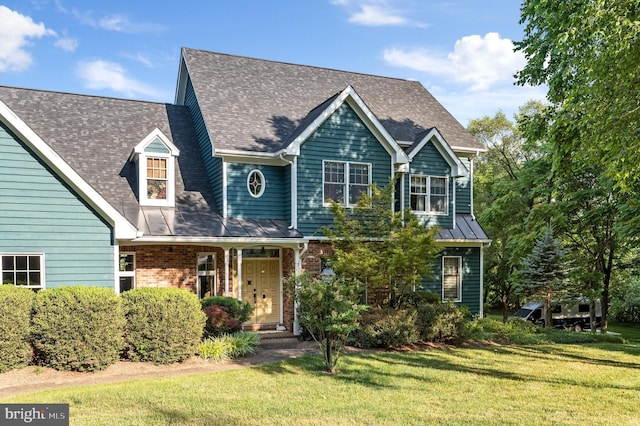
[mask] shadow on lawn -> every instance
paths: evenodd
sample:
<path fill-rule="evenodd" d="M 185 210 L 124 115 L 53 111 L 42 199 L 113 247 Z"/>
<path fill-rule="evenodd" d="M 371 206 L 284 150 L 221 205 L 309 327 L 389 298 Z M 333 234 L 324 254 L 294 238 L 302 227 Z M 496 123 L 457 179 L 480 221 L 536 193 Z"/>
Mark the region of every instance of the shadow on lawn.
<path fill-rule="evenodd" d="M 510 371 L 509 366 L 516 362 L 530 363 L 531 359 L 587 363 L 595 365 L 635 369 L 640 368 L 640 362 L 625 362 L 602 358 L 593 358 L 575 353 L 559 345 L 534 347 L 528 346 L 508 346 L 467 349 L 435 350 L 416 352 L 377 352 L 360 355 L 347 355 L 338 362 L 338 373 L 332 374 L 323 373 L 323 362 L 320 356 L 308 356 L 267 368 L 280 368 L 282 373 L 289 372 L 286 364 L 295 363 L 295 369 L 300 375 L 300 369 L 325 374 L 336 381 L 376 388 L 394 388 L 399 387 L 394 383 L 399 379 L 417 380 L 422 390 L 426 380 L 435 383 L 442 382 L 443 378 L 428 372 L 433 370 L 465 373 L 497 379 L 522 382 L 535 382 L 588 387 L 594 387 L 592 378 L 579 375 L 568 375 L 564 377 L 551 370 L 533 370 L 529 373 Z M 597 387 L 638 391 L 640 386 L 631 386 L 603 383 Z M 626 349 L 620 351 L 634 355 L 640 354 L 640 349 L 636 348 L 631 350 Z M 505 363 L 499 359 L 502 354 L 513 358 Z M 607 345 L 603 352 L 610 350 L 614 345 Z M 401 387 L 406 388 L 406 381 Z"/>

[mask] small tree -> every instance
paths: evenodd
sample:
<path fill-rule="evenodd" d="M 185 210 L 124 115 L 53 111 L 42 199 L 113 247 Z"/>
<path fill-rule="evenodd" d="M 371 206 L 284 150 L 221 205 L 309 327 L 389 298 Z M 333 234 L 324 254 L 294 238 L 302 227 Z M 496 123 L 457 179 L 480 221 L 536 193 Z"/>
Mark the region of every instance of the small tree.
<path fill-rule="evenodd" d="M 560 298 L 568 293 L 569 287 L 568 275 L 570 271 L 569 264 L 565 259 L 565 252 L 558 239 L 554 238 L 552 229 L 549 225 L 541 238 L 537 239 L 530 255 L 523 260 L 523 266 L 521 270 L 521 279 L 519 283 L 519 291 L 523 296 L 543 299 L 545 308 L 545 327 L 552 327 L 551 300 Z"/>
<path fill-rule="evenodd" d="M 360 293 L 356 282 L 343 279 L 322 279 L 314 278 L 307 274 L 303 274 L 294 278 L 290 284 L 294 299 L 299 305 L 299 321 L 301 326 L 308 331 L 319 346 L 323 354 L 327 372 L 335 372 L 335 367 L 350 333 L 358 328 L 358 321 L 366 306 L 358 304 Z"/>
<path fill-rule="evenodd" d="M 381 189 L 373 184 L 371 188 L 371 195 L 364 193 L 353 208 L 347 208 L 342 204 L 332 202 L 333 225 L 322 230 L 330 239 L 334 249 L 333 268 L 337 274 L 349 280 L 362 282 L 368 289 L 388 289 L 392 293 L 389 301 L 392 306 L 400 306 L 406 293 L 421 285 L 422 279 L 430 275 L 439 250 L 435 244 L 436 228 L 428 228 L 421 224 L 409 209 L 395 213 L 392 208 L 392 190 L 395 184 L 391 182 L 386 188 Z"/>

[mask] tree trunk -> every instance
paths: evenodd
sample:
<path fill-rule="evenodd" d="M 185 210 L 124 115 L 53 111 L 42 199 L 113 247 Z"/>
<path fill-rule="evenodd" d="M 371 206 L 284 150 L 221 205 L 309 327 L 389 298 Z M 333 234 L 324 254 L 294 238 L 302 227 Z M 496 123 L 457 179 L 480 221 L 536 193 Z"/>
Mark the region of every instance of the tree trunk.
<path fill-rule="evenodd" d="M 551 307 L 551 298 L 552 297 L 548 296 L 544 298 L 545 314 L 545 328 L 552 328 L 553 326 Z"/>

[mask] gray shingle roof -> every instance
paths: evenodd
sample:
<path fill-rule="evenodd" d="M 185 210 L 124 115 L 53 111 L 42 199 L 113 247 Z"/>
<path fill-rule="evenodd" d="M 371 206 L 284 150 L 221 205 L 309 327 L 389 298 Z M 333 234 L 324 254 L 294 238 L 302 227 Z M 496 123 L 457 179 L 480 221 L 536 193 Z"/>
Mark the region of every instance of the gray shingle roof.
<path fill-rule="evenodd" d="M 147 235 L 158 236 L 257 237 L 301 237 L 297 231 L 286 232 L 287 222 L 260 221 L 238 220 L 228 226 L 212 226 L 224 222 L 216 210 L 212 189 L 208 180 L 189 111 L 184 106 L 6 87 L 0 86 L 0 99 L 10 108 L 92 187 L 135 226 Z M 136 196 L 137 180 L 135 165 L 128 160 L 133 148 L 156 128 L 160 129 L 180 151 L 176 169 L 176 209 L 139 208 Z"/>
<path fill-rule="evenodd" d="M 307 117 L 314 109 L 336 94 L 351 85 L 396 141 L 414 141 L 417 134 L 436 126 L 447 142 L 455 149 L 475 150 L 484 148 L 419 82 L 322 68 L 284 63 L 183 48 L 182 54 L 212 141 L 217 149 L 232 149 L 271 152 L 276 152 L 289 142 L 293 134 L 300 132 L 300 125 L 309 121 Z"/>

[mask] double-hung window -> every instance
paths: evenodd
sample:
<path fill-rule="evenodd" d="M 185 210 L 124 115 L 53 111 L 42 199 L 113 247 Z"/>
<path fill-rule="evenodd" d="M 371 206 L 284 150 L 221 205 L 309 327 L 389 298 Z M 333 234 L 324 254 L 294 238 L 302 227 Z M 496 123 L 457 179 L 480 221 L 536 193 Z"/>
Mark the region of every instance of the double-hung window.
<path fill-rule="evenodd" d="M 119 256 L 119 294 L 124 292 L 135 288 L 135 253 L 128 253 L 122 252 Z"/>
<path fill-rule="evenodd" d="M 442 258 L 442 300 L 449 300 L 458 302 L 462 301 L 462 258 L 458 256 L 446 256 Z"/>
<path fill-rule="evenodd" d="M 439 214 L 448 214 L 448 192 L 447 177 L 442 177 L 430 176 L 412 175 L 410 181 L 410 196 L 411 210 L 415 212 Z"/>
<path fill-rule="evenodd" d="M 157 157 L 146 157 L 146 178 L 147 200 L 167 200 L 168 177 L 167 158 Z"/>
<path fill-rule="evenodd" d="M 331 200 L 348 206 L 355 205 L 362 194 L 369 193 L 371 181 L 371 164 L 365 163 L 324 161 L 323 166 L 323 201 L 326 206 Z"/>
<path fill-rule="evenodd" d="M 2 254 L 0 264 L 2 280 L 2 284 L 12 284 L 20 287 L 38 290 L 44 288 L 44 254 Z"/>

